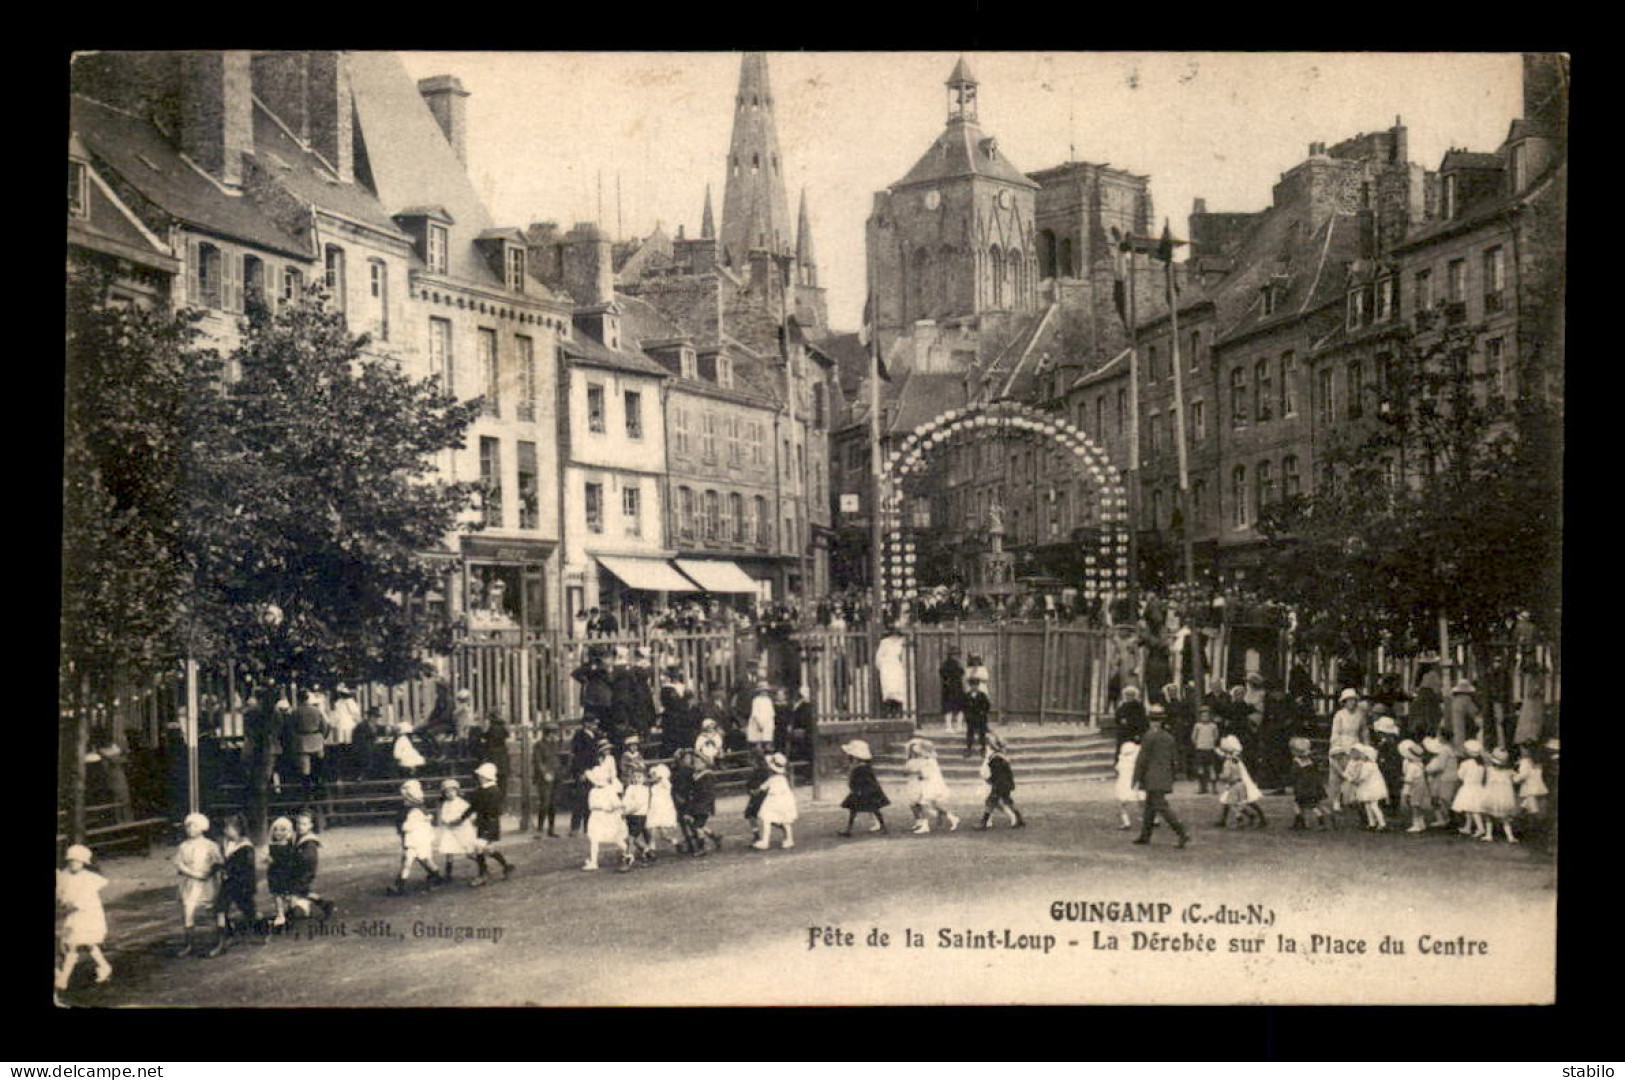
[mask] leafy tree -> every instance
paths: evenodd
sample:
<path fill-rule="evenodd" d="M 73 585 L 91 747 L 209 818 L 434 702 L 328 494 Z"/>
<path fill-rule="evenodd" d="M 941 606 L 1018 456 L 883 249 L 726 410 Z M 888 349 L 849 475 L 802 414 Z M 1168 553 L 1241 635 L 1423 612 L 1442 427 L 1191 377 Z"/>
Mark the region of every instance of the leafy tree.
<path fill-rule="evenodd" d="M 1481 328 L 1452 326 L 1425 340 L 1414 334 L 1402 340 L 1379 385 L 1369 389 L 1376 420 L 1343 436 L 1324 457 L 1322 479 L 1314 495 L 1282 501 L 1261 514 L 1260 526 L 1274 545 L 1272 590 L 1299 609 L 1301 633 L 1307 644 L 1367 650 L 1382 641 L 1413 648 L 1433 640 L 1440 612 L 1472 641 L 1504 639 L 1509 618 L 1525 609 L 1550 628 L 1557 624 L 1555 581 L 1560 502 L 1561 415 L 1540 388 L 1538 358 L 1529 358 L 1519 376 L 1523 393 L 1507 399 L 1493 383 L 1494 373 L 1472 373 L 1467 362 Z"/>
<path fill-rule="evenodd" d="M 428 623 L 405 602 L 443 585 L 443 564 L 425 553 L 443 546 L 478 487 L 437 479 L 436 456 L 461 446 L 481 403 L 456 401 L 433 379 L 411 380 L 394 362 L 365 354 L 368 338 L 349 335 L 342 316 L 314 298 L 270 313 L 256 307 L 246 322 L 242 344 L 230 358 L 239 375 L 228 392 L 211 397 L 210 422 L 195 446 L 187 482 L 191 625 L 200 649 L 235 658 L 256 681 L 324 686 L 343 680 L 393 683 L 426 673 L 425 652 L 449 646 L 450 627 Z"/>

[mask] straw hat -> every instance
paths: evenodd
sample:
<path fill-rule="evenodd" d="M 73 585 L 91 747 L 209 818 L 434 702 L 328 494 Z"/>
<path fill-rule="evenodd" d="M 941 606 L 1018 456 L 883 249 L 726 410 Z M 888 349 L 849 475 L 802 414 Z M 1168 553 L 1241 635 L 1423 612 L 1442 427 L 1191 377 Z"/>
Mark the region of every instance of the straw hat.
<path fill-rule="evenodd" d="M 498 768 L 494 763 L 486 762 L 479 765 L 475 770 L 476 777 L 489 780 L 496 780 L 498 775 Z"/>
<path fill-rule="evenodd" d="M 1422 741 L 1422 747 L 1428 754 L 1437 754 L 1441 752 L 1443 748 L 1442 742 L 1436 736 L 1426 736 Z"/>
<path fill-rule="evenodd" d="M 1122 689 L 1121 695 L 1124 700 L 1138 700 L 1140 696 L 1140 692 L 1138 688 L 1134 686 L 1129 686 Z"/>
<path fill-rule="evenodd" d="M 1411 760 L 1416 761 L 1421 759 L 1422 749 L 1415 741 L 1407 739 L 1400 742 L 1397 749 L 1401 756 Z"/>
<path fill-rule="evenodd" d="M 1470 756 L 1479 756 L 1482 752 L 1482 743 L 1476 739 L 1469 739 L 1463 744 L 1463 748 L 1466 754 Z"/>
<path fill-rule="evenodd" d="M 850 756 L 865 761 L 872 760 L 872 753 L 866 741 L 861 739 L 854 739 L 842 745 L 841 750 Z"/>
<path fill-rule="evenodd" d="M 1166 714 L 1166 709 L 1162 704 L 1152 703 L 1147 708 L 1147 716 L 1155 718 L 1163 718 Z"/>
<path fill-rule="evenodd" d="M 1345 701 L 1353 699 L 1357 701 L 1360 695 L 1353 687 L 1343 688 L 1338 699 L 1340 704 Z"/>
<path fill-rule="evenodd" d="M 210 819 L 205 815 L 198 812 L 193 812 L 186 815 L 183 821 L 183 826 L 189 828 L 196 825 L 203 831 L 207 832 L 210 827 Z"/>
<path fill-rule="evenodd" d="M 1226 735 L 1220 740 L 1219 747 L 1220 750 L 1228 753 L 1238 754 L 1242 752 L 1243 747 L 1240 739 L 1234 735 Z"/>
<path fill-rule="evenodd" d="M 1476 689 L 1470 680 L 1463 678 L 1452 688 L 1451 694 L 1473 694 L 1477 692 Z"/>
<path fill-rule="evenodd" d="M 455 696 L 458 700 L 463 701 L 469 700 L 471 697 L 471 693 L 469 689 L 465 687 L 458 689 Z"/>
<path fill-rule="evenodd" d="M 1392 735 L 1396 735 L 1400 733 L 1399 727 L 1394 719 L 1388 716 L 1382 716 L 1373 724 L 1373 730 L 1382 733 Z"/>
<path fill-rule="evenodd" d="M 1505 765 L 1509 759 L 1509 755 L 1504 747 L 1498 747 L 1489 754 L 1489 760 L 1493 763 L 1499 765 Z"/>
<path fill-rule="evenodd" d="M 656 764 L 650 771 L 650 777 L 657 782 L 669 780 L 671 774 L 668 766 L 664 764 Z"/>
<path fill-rule="evenodd" d="M 409 799 L 419 800 L 423 800 L 423 790 L 420 782 L 415 779 L 405 781 L 401 786 L 400 791 L 401 795 Z"/>
<path fill-rule="evenodd" d="M 76 861 L 83 863 L 88 863 L 92 861 L 93 857 L 91 850 L 87 846 L 80 844 L 73 844 L 65 851 L 65 860 Z"/>
<path fill-rule="evenodd" d="M 1294 737 L 1289 740 L 1289 750 L 1294 753 L 1302 755 L 1308 754 L 1311 748 L 1311 744 L 1309 739 L 1302 737 Z"/>
<path fill-rule="evenodd" d="M 781 753 L 774 753 L 767 758 L 766 763 L 771 770 L 776 773 L 785 773 L 787 766 L 787 758 Z"/>
<path fill-rule="evenodd" d="M 455 793 L 461 790 L 460 783 L 454 778 L 447 778 L 441 782 L 441 790 L 443 794 Z"/>

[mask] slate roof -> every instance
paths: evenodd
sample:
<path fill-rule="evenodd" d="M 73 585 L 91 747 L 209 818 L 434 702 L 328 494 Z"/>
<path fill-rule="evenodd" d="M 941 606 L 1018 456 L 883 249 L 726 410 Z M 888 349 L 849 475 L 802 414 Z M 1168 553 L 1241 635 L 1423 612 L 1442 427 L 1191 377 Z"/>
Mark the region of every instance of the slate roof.
<path fill-rule="evenodd" d="M 296 198 L 320 208 L 340 213 L 402 240 L 408 239 L 370 190 L 357 182 L 344 183 L 312 152 L 302 147 L 263 104 L 256 99 L 254 109 L 254 161 Z"/>
<path fill-rule="evenodd" d="M 1502 160 L 1498 153 L 1487 153 L 1452 150 L 1446 153 L 1440 167 L 1440 173 L 1452 169 L 1484 169 L 1493 170 L 1502 168 Z"/>
<path fill-rule="evenodd" d="M 1032 388 L 1037 366 L 1034 356 L 1040 336 L 1051 323 L 1057 305 L 1051 304 L 1044 311 L 1023 317 L 1023 324 L 983 371 L 982 378 L 988 381 L 987 394 L 990 399 L 1009 398 L 1024 399 Z"/>
<path fill-rule="evenodd" d="M 859 333 L 854 332 L 830 335 L 808 342 L 812 347 L 834 362 L 841 391 L 850 399 L 858 390 L 868 375 L 871 363 L 869 348 L 861 342 Z"/>
<path fill-rule="evenodd" d="M 68 243 L 107 252 L 170 272 L 177 272 L 179 264 L 168 247 L 143 230 L 127 209 L 106 195 L 96 180 L 94 167 L 87 166 L 87 200 L 83 217 L 68 217 Z M 80 159 L 89 159 L 89 153 L 81 140 L 70 133 L 70 155 Z"/>
<path fill-rule="evenodd" d="M 979 176 L 1002 180 L 1018 186 L 1036 189 L 1041 186 L 1021 172 L 1000 150 L 991 156 L 985 150 L 990 140 L 973 121 L 956 119 L 951 121 L 926 152 L 900 181 L 893 184 L 894 188 L 965 176 Z"/>
<path fill-rule="evenodd" d="M 153 123 L 74 94 L 70 99 L 70 125 L 97 164 L 105 167 L 165 213 L 187 225 L 212 234 L 309 261 L 313 256 L 309 237 L 293 233 L 277 223 L 248 196 L 228 194 L 184 159 Z"/>
<path fill-rule="evenodd" d="M 588 366 L 604 368 L 636 374 L 669 377 L 672 373 L 662 365 L 638 351 L 612 350 L 588 334 L 575 334 L 570 339 L 561 341 L 560 345 L 565 354 L 573 360 Z"/>
<path fill-rule="evenodd" d="M 1294 207 L 1269 212 L 1236 257 L 1241 270 L 1216 285 L 1219 332 L 1217 343 L 1227 343 L 1285 324 L 1329 303 L 1341 301 L 1346 291 L 1345 267 L 1359 256 L 1359 225 L 1355 214 L 1332 213 L 1311 235 L 1304 236 L 1301 229 L 1282 238 L 1283 247 L 1273 252 L 1264 244 L 1277 239 L 1279 230 L 1271 219 L 1293 217 Z M 1270 315 L 1264 315 L 1259 288 L 1274 275 L 1284 287 Z"/>

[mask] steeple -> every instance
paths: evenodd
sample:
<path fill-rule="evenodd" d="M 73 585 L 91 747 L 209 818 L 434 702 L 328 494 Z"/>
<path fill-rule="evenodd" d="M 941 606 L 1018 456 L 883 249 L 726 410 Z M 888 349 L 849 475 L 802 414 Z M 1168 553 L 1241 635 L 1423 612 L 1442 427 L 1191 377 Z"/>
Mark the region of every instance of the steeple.
<path fill-rule="evenodd" d="M 976 96 L 978 83 L 966 59 L 961 55 L 945 85 L 949 88 L 948 117 L 950 123 L 957 120 L 973 123 L 977 122 Z"/>
<path fill-rule="evenodd" d="M 716 237 L 710 185 L 706 185 L 700 238 L 714 240 Z"/>
<path fill-rule="evenodd" d="M 730 149 L 721 226 L 721 257 L 725 264 L 737 270 L 747 265 L 749 252 L 758 248 L 788 255 L 792 239 L 766 54 L 747 53 L 743 56 Z"/>
<path fill-rule="evenodd" d="M 802 187 L 800 195 L 797 230 L 796 253 L 799 284 L 817 287 L 817 268 L 808 214 L 806 188 Z"/>

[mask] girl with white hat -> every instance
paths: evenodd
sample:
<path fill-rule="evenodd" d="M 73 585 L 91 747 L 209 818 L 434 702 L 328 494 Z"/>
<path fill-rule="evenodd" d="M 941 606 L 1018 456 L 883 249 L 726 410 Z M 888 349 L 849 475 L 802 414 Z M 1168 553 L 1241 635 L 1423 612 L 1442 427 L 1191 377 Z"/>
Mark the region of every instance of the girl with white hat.
<path fill-rule="evenodd" d="M 1400 803 L 1402 807 L 1409 807 L 1411 814 L 1411 824 L 1406 831 L 1410 833 L 1417 833 L 1426 831 L 1426 811 L 1430 802 L 1426 779 L 1423 748 L 1413 740 L 1407 739 L 1399 742 L 1398 751 L 1402 762 Z"/>
<path fill-rule="evenodd" d="M 185 956 L 193 953 L 193 940 L 196 921 L 199 913 L 211 917 L 219 886 L 219 878 L 225 859 L 217 843 L 206 836 L 211 824 L 205 815 L 195 812 L 187 815 L 182 823 L 187 837 L 179 846 L 173 860 L 180 878 L 178 893 L 183 915 L 184 943 L 177 955 Z M 218 955 L 223 949 L 223 938 L 217 938 L 214 947 L 207 955 Z"/>
<path fill-rule="evenodd" d="M 663 838 L 674 851 L 678 850 L 679 821 L 673 793 L 671 769 L 665 764 L 655 764 L 649 772 L 649 806 L 646 824 L 650 837 L 650 849 L 647 856 L 651 861 L 654 857 Z"/>
<path fill-rule="evenodd" d="M 1465 818 L 1464 825 L 1458 830 L 1461 834 L 1477 838 L 1484 836 L 1487 831 L 1482 812 L 1485 769 L 1481 759 L 1483 745 L 1476 739 L 1467 739 L 1463 745 L 1464 754 L 1457 771 L 1457 778 L 1460 784 L 1451 806 L 1453 812 L 1463 814 Z"/>
<path fill-rule="evenodd" d="M 751 846 L 761 851 L 769 848 L 774 825 L 784 830 L 783 849 L 794 848 L 793 823 L 797 820 L 798 812 L 794 794 L 787 775 L 787 758 L 781 753 L 773 753 L 767 757 L 766 762 L 771 774 L 765 786 L 765 797 L 758 812 L 760 836 Z"/>
<path fill-rule="evenodd" d="M 1505 747 L 1496 747 L 1488 756 L 1485 768 L 1485 777 L 1480 806 L 1486 821 L 1486 829 L 1479 839 L 1493 843 L 1496 825 L 1500 825 L 1509 843 L 1518 843 L 1511 823 L 1518 810 L 1518 803 L 1514 785 L 1514 771 Z"/>
<path fill-rule="evenodd" d="M 1428 796 L 1436 817 L 1431 828 L 1448 828 L 1452 820 L 1452 802 L 1459 787 L 1458 770 L 1458 759 L 1451 743 L 1431 734 L 1422 740 L 1422 748 L 1427 755 L 1424 770 Z"/>
<path fill-rule="evenodd" d="M 100 948 L 106 937 L 107 927 L 101 892 L 108 883 L 108 879 L 88 868 L 94 857 L 88 847 L 76 843 L 66 850 L 63 868 L 56 873 L 56 903 L 64 918 L 60 931 L 61 962 L 55 975 L 55 989 L 60 992 L 67 989 L 80 949 L 85 949 L 96 966 L 96 983 L 106 983 L 111 976 L 112 968 Z"/>
<path fill-rule="evenodd" d="M 1264 828 L 1268 824 L 1260 803 L 1262 795 L 1242 758 L 1243 743 L 1234 735 L 1226 735 L 1220 740 L 1219 750 L 1222 760 L 1219 778 L 1221 816 L 1214 826 L 1222 829 L 1227 826 L 1232 808 L 1236 809 L 1238 825 Z"/>
<path fill-rule="evenodd" d="M 413 724 L 408 720 L 402 720 L 397 726 L 395 739 L 392 750 L 392 756 L 401 774 L 408 777 L 414 776 L 417 770 L 426 764 L 426 760 L 418 748 L 413 737 Z"/>
<path fill-rule="evenodd" d="M 1385 830 L 1387 826 L 1382 805 L 1388 794 L 1387 786 L 1377 762 L 1377 750 L 1361 742 L 1352 748 L 1349 763 L 1345 770 L 1345 789 L 1350 799 L 1359 806 L 1364 815 L 1367 828 L 1373 831 Z"/>
<path fill-rule="evenodd" d="M 1120 830 L 1128 830 L 1134 827 L 1134 821 L 1142 816 L 1145 792 L 1135 786 L 1133 780 L 1135 765 L 1140 749 L 1140 744 L 1137 737 L 1128 737 L 1119 747 L 1116 762 L 1116 778 L 1114 792 L 1120 808 Z"/>
<path fill-rule="evenodd" d="M 949 808 L 951 795 L 936 757 L 933 743 L 917 733 L 908 743 L 905 771 L 909 779 L 909 798 L 916 822 L 912 832 L 916 834 L 930 833 L 932 818 L 946 822 L 950 831 L 956 830 L 961 820 Z"/>
<path fill-rule="evenodd" d="M 844 837 L 851 837 L 856 817 L 859 813 L 870 813 L 875 820 L 869 831 L 887 833 L 882 811 L 890 802 L 879 782 L 871 763 L 872 753 L 866 741 L 861 739 L 853 739 L 840 747 L 852 762 L 849 774 L 849 793 L 840 805 L 848 811 L 849 816 L 845 829 L 837 833 Z"/>
<path fill-rule="evenodd" d="M 435 848 L 444 863 L 443 877 L 449 882 L 453 880 L 455 858 L 460 855 L 473 862 L 474 824 L 471 818 L 472 807 L 462 795 L 460 782 L 453 778 L 448 778 L 441 783 L 441 801 L 436 813 L 436 827 Z"/>
<path fill-rule="evenodd" d="M 606 845 L 619 849 L 621 854 L 620 872 L 629 872 L 633 867 L 632 855 L 627 849 L 627 831 L 623 813 L 621 794 L 622 788 L 611 744 L 605 739 L 598 744 L 599 762 L 583 778 L 592 786 L 588 798 L 589 815 L 586 832 L 589 842 L 589 856 L 581 868 L 585 871 L 596 871 L 599 867 L 599 849 Z"/>
<path fill-rule="evenodd" d="M 411 778 L 401 785 L 400 792 L 403 802 L 397 817 L 397 829 L 401 842 L 401 855 L 397 877 L 388 891 L 390 895 L 405 895 L 413 865 L 421 866 L 427 874 L 427 886 L 437 885 L 444 880 L 434 865 L 436 833 L 426 809 L 424 793 L 420 781 Z"/>

